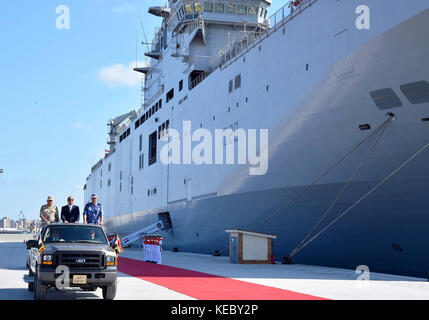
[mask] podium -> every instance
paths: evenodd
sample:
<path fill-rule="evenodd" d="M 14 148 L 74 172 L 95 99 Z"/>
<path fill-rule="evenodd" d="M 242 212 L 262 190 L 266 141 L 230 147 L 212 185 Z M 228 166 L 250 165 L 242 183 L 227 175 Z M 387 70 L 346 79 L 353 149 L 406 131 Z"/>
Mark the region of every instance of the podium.
<path fill-rule="evenodd" d="M 272 250 L 272 241 L 278 237 L 275 235 L 262 233 L 234 228 L 236 229 L 228 229 L 224 230 L 230 235 L 230 243 L 229 247 L 230 255 L 230 263 L 247 264 L 271 264 L 273 255 Z"/>

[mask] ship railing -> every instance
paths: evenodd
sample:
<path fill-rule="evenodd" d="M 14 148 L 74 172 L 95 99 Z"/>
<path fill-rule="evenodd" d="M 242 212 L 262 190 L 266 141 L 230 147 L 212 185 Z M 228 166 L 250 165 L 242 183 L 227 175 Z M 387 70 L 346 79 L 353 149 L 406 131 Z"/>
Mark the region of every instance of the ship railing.
<path fill-rule="evenodd" d="M 151 83 L 147 88 L 146 86 L 145 91 L 147 91 L 151 90 L 153 86 L 160 83 L 160 80 L 162 76 L 162 75 L 161 73 L 158 77 L 152 80 L 151 79 Z M 149 82 L 145 82 L 146 85 Z"/>
<path fill-rule="evenodd" d="M 152 105 L 164 91 L 164 85 L 161 85 L 160 87 L 152 97 L 146 101 L 144 103 L 142 107 L 145 111 L 146 107 L 147 107 Z"/>
<path fill-rule="evenodd" d="M 172 12 L 172 13 L 169 18 L 166 22 L 167 28 L 170 32 L 171 30 L 171 29 L 176 23 L 176 22 L 180 21 L 179 12 L 182 6 L 180 3 L 177 3 L 171 8 Z"/>
<path fill-rule="evenodd" d="M 92 174 L 94 172 L 100 167 L 101 167 L 103 163 L 103 159 L 99 160 L 91 169 Z"/>
<path fill-rule="evenodd" d="M 163 32 L 162 28 L 156 27 L 155 29 L 154 36 L 151 42 L 151 50 L 152 52 L 156 52 L 160 50 L 161 43 L 161 39 L 162 33 Z"/>
<path fill-rule="evenodd" d="M 189 24 L 189 30 L 188 32 L 190 36 L 194 30 L 198 28 L 204 29 L 204 21 L 201 15 L 199 15 L 198 18 Z"/>
<path fill-rule="evenodd" d="M 211 56 L 201 55 L 193 55 L 189 57 L 188 58 L 189 67 L 192 69 L 203 70 L 207 70 Z"/>
<path fill-rule="evenodd" d="M 253 31 L 241 31 L 235 35 L 235 38 L 231 41 L 223 48 L 219 50 L 218 54 L 210 57 L 210 69 L 214 69 L 225 64 L 236 56 L 241 52 L 246 49 L 253 43 L 261 37 L 265 31 L 259 28 Z"/>
<path fill-rule="evenodd" d="M 298 15 L 318 1 L 319 0 L 301 0 L 297 7 L 292 6 L 295 1 L 289 1 L 266 20 L 265 25 L 266 29 L 260 29 L 256 31 L 246 32 L 244 38 L 239 36 L 237 40 L 232 44 L 227 44 L 225 48 L 219 50 L 218 54 L 210 59 L 210 70 L 213 70 L 219 67 L 224 68 L 238 59 L 251 49 L 261 42 L 263 40 L 294 19 Z"/>
<path fill-rule="evenodd" d="M 191 90 L 197 86 L 200 83 L 204 80 L 206 79 L 209 74 L 208 72 L 202 72 L 201 74 L 190 83 L 190 87 L 189 89 Z"/>
<path fill-rule="evenodd" d="M 166 20 L 166 27 L 168 31 L 173 31 L 173 29 L 177 28 L 178 24 L 181 23 L 185 23 L 193 21 L 200 15 L 200 12 L 195 13 L 191 14 L 187 14 L 185 13 L 183 5 L 187 3 L 186 1 L 181 3 L 177 3 L 172 9 L 172 13 L 169 18 L 169 19 Z M 188 2 L 192 3 L 192 0 Z"/>

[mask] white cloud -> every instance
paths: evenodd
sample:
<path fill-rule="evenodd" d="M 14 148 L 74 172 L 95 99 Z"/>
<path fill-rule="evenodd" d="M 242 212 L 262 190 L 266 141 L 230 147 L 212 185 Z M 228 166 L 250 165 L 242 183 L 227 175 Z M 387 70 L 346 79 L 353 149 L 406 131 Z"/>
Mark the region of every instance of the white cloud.
<path fill-rule="evenodd" d="M 131 62 L 128 67 L 123 64 L 115 64 L 111 66 L 107 67 L 102 67 L 99 71 L 98 75 L 98 79 L 102 81 L 108 85 L 106 86 L 113 87 L 134 87 L 138 86 L 141 82 L 142 75 L 132 70 L 135 66 L 135 62 Z M 138 64 L 141 65 L 141 63 Z"/>
<path fill-rule="evenodd" d="M 135 8 L 134 5 L 133 5 L 129 3 L 125 3 L 124 5 L 115 7 L 113 8 L 113 12 L 117 14 L 121 14 L 125 13 L 134 12 Z"/>
<path fill-rule="evenodd" d="M 77 122 L 73 124 L 73 128 L 77 130 L 92 130 L 93 128 L 93 127 L 82 122 Z"/>
<path fill-rule="evenodd" d="M 73 128 L 78 129 L 83 129 L 84 125 L 82 124 L 84 123 L 78 122 L 74 124 L 73 127 Z"/>

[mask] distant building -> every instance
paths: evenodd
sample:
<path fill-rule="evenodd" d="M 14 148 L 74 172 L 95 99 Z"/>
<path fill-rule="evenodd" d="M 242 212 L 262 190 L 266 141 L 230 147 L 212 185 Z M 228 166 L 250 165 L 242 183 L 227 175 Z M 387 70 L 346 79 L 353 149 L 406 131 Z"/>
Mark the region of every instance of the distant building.
<path fill-rule="evenodd" d="M 19 223 L 21 229 L 30 229 L 32 224 L 32 221 L 27 219 L 21 219 Z"/>
<path fill-rule="evenodd" d="M 1 227 L 5 229 L 10 228 L 11 228 L 10 224 L 11 220 L 9 217 L 5 217 L 0 221 L 2 221 L 2 225 Z"/>
<path fill-rule="evenodd" d="M 28 229 L 32 227 L 31 226 L 33 222 L 31 220 L 25 219 L 24 220 L 24 228 Z"/>
<path fill-rule="evenodd" d="M 16 221 L 12 220 L 10 220 L 10 228 L 15 229 L 17 228 L 18 224 Z"/>

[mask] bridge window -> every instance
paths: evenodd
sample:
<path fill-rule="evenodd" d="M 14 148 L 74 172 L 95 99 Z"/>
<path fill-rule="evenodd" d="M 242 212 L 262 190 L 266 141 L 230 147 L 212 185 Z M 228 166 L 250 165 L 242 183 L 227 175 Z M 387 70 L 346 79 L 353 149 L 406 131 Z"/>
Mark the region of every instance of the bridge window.
<path fill-rule="evenodd" d="M 234 4 L 229 3 L 227 4 L 226 5 L 226 13 L 235 13 L 236 11 L 236 5 Z"/>
<path fill-rule="evenodd" d="M 224 6 L 226 6 L 222 3 L 215 3 L 214 6 L 214 12 L 219 13 L 224 13 Z"/>
<path fill-rule="evenodd" d="M 211 2 L 204 2 L 204 11 L 207 12 L 213 12 L 213 3 Z"/>
<path fill-rule="evenodd" d="M 238 4 L 237 7 L 237 14 L 246 14 L 247 12 L 247 6 L 245 5 Z"/>
<path fill-rule="evenodd" d="M 194 10 L 197 14 L 198 13 L 202 11 L 202 4 L 199 2 L 198 2 L 194 4 Z"/>
<path fill-rule="evenodd" d="M 249 15 L 257 15 L 258 10 L 258 6 L 254 5 L 249 5 L 248 12 Z"/>
<path fill-rule="evenodd" d="M 193 8 L 192 4 L 186 4 L 185 6 L 185 10 L 186 14 L 190 14 L 193 13 Z"/>
<path fill-rule="evenodd" d="M 179 92 L 183 90 L 183 79 L 179 81 Z"/>
<path fill-rule="evenodd" d="M 233 90 L 233 80 L 230 80 L 229 83 L 229 92 L 230 94 Z"/>

